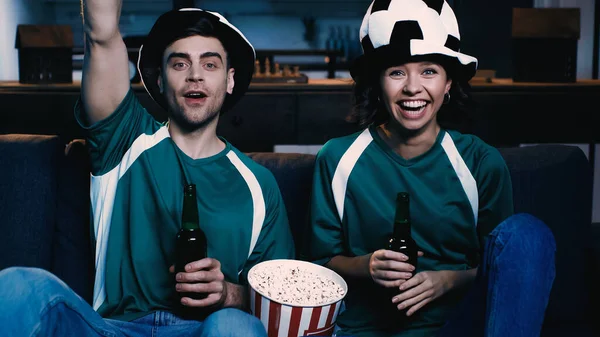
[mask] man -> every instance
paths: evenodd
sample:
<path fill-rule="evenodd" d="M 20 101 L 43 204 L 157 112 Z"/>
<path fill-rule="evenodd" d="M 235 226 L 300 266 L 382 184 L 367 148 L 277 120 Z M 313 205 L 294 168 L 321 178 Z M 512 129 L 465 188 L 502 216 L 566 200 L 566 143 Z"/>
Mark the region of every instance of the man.
<path fill-rule="evenodd" d="M 76 118 L 86 132 L 92 162 L 91 197 L 96 269 L 93 302 L 91 307 L 54 276 L 39 269 L 13 268 L 0 273 L 0 288 L 8 290 L 8 283 L 18 287 L 17 291 L 0 291 L 2 313 L 11 305 L 12 323 L 0 328 L 1 335 L 20 336 L 36 334 L 123 336 L 177 335 L 212 336 L 267 336 L 260 321 L 246 312 L 248 307 L 247 273 L 252 266 L 264 260 L 294 257 L 294 249 L 284 204 L 275 180 L 268 170 L 252 161 L 215 133 L 219 115 L 234 105 L 246 91 L 251 79 L 255 57 L 254 48 L 239 31 L 218 14 L 196 9 L 187 9 L 167 12 L 157 20 L 140 51 L 138 67 L 145 87 L 152 98 L 168 112 L 169 121 L 163 125 L 155 121 L 139 103 L 130 86 L 127 51 L 118 27 L 122 0 L 82 0 L 86 47 L 83 72 L 81 101 L 75 107 Z M 175 238 L 180 227 L 183 201 L 183 186 L 194 183 L 198 189 L 197 201 L 201 228 L 207 236 L 209 257 L 187 264 L 184 272 L 174 274 Z M 204 308 L 205 315 L 188 320 L 175 315 L 180 304 L 189 307 Z M 179 293 L 203 293 L 204 299 L 180 298 Z"/>

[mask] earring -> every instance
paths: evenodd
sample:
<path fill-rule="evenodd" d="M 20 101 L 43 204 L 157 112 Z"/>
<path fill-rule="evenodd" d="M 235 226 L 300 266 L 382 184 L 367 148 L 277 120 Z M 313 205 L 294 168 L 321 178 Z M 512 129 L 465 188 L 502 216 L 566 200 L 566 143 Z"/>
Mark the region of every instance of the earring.
<path fill-rule="evenodd" d="M 443 105 L 444 104 L 448 104 L 450 101 L 451 97 L 449 92 L 446 92 L 444 95 Z"/>

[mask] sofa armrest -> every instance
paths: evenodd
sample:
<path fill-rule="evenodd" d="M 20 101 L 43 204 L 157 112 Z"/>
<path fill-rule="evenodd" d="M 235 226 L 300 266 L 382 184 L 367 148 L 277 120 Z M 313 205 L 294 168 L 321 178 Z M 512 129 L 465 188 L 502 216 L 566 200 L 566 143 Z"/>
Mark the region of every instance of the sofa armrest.
<path fill-rule="evenodd" d="M 51 271 L 52 263 L 52 248 L 55 224 L 57 179 L 58 166 L 62 156 L 61 142 L 57 136 L 33 135 L 15 135 L 0 135 L 0 157 L 2 161 L 0 168 L 0 229 L 3 233 L 0 237 L 0 269 L 12 266 L 20 266 L 37 267 Z"/>
<path fill-rule="evenodd" d="M 592 206 L 591 167 L 584 153 L 578 147 L 563 145 L 540 145 L 528 147 L 500 149 L 510 171 L 512 180 L 515 211 L 529 213 L 544 221 L 553 232 L 557 244 L 556 261 L 556 276 L 547 310 L 545 324 L 560 324 L 564 322 L 576 322 L 584 320 L 589 299 L 589 289 L 586 285 L 586 247 L 589 241 Z"/>

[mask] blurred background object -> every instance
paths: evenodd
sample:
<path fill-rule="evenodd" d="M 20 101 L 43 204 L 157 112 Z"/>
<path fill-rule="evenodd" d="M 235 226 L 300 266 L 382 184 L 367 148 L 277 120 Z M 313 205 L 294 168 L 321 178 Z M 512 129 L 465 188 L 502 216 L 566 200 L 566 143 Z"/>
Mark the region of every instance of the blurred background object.
<path fill-rule="evenodd" d="M 65 25 L 18 25 L 15 42 L 15 46 L 18 50 L 19 56 L 19 82 L 32 84 L 51 83 L 72 83 L 73 64 L 72 59 L 73 37 L 71 26 Z"/>
<path fill-rule="evenodd" d="M 577 44 L 580 37 L 580 8 L 514 8 L 512 20 L 513 62 L 513 80 L 517 82 L 576 82 L 577 74 Z"/>

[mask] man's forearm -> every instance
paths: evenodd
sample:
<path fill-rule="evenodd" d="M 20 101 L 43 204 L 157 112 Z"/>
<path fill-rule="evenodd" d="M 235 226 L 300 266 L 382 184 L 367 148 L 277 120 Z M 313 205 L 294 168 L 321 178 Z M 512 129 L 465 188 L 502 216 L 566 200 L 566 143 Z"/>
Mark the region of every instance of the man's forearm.
<path fill-rule="evenodd" d="M 223 307 L 235 308 L 240 309 L 245 311 L 249 311 L 249 298 L 248 287 L 227 282 L 225 282 L 227 289 L 227 295 Z"/>
<path fill-rule="evenodd" d="M 119 31 L 119 20 L 121 8 L 121 0 L 82 0 L 81 5 L 85 37 L 84 42 L 85 49 L 82 75 L 81 94 L 87 124 L 91 125 L 106 118 L 115 111 L 130 89 L 129 70 L 129 63 L 126 46 Z"/>

